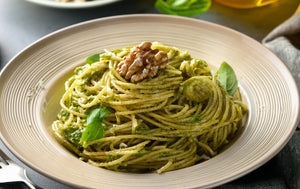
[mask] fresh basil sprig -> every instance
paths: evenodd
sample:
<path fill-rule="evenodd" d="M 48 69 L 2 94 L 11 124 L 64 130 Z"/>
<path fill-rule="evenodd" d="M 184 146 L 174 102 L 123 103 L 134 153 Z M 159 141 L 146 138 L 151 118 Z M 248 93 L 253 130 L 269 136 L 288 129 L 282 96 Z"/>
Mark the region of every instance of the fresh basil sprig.
<path fill-rule="evenodd" d="M 166 14 L 184 16 L 193 16 L 199 14 L 201 14 L 209 9 L 211 5 L 211 0 L 157 0 L 155 4 L 155 6 L 161 13 Z"/>
<path fill-rule="evenodd" d="M 86 142 L 96 140 L 102 138 L 104 133 L 104 123 L 102 123 L 102 121 L 110 112 L 110 110 L 106 107 L 103 107 L 92 110 L 88 115 L 87 120 L 87 126 L 82 134 L 81 139 L 81 141 L 80 141 L 83 147 L 86 148 L 89 144 Z"/>
<path fill-rule="evenodd" d="M 229 95 L 233 96 L 237 90 L 238 84 L 237 78 L 235 73 L 231 66 L 225 62 L 223 62 L 220 67 L 218 71 L 217 80 L 221 83 L 228 93 Z"/>

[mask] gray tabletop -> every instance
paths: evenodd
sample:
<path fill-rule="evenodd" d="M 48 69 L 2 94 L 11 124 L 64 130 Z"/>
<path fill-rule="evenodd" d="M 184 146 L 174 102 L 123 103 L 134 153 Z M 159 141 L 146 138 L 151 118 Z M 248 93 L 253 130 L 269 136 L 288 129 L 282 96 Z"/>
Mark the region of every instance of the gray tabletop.
<path fill-rule="evenodd" d="M 110 16 L 126 14 L 140 14 L 149 13 L 160 14 L 154 7 L 155 0 L 125 0 L 111 4 L 99 7 L 86 9 L 63 9 L 47 7 L 34 4 L 21 0 L 0 0 L 0 63 L 1 69 L 16 55 L 30 44 L 42 37 L 61 28 L 87 20 Z M 222 6 L 214 3 L 208 11 L 203 14 L 195 16 L 196 19 L 204 20 L 226 26 L 241 32 L 259 41 L 260 41 L 273 29 L 293 14 L 300 2 L 299 0 L 281 0 L 280 2 L 273 5 L 259 8 L 243 10 L 234 9 Z M 219 188 L 290 188 L 285 182 L 286 176 L 280 172 L 280 161 L 284 161 L 285 157 L 280 153 L 262 167 L 239 179 L 218 187 Z M 0 148 L 14 161 L 28 170 L 28 175 L 32 181 L 42 188 L 48 189 L 49 188 L 64 189 L 71 188 L 48 178 L 36 172 L 25 165 L 12 154 L 4 145 L 0 140 Z M 290 144 L 282 150 L 284 151 L 289 150 L 294 143 L 299 144 L 299 137 L 292 137 Z M 0 188 L 23 188 L 19 185 L 6 185 L 0 184 Z M 299 133 L 294 134 L 299 135 Z"/>

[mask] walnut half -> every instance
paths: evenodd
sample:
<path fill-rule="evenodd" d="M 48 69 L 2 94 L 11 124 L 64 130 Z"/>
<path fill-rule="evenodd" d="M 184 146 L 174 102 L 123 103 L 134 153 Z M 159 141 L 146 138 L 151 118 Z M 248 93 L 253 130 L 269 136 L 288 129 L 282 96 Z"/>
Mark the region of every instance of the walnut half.
<path fill-rule="evenodd" d="M 151 49 L 152 43 L 150 42 L 144 42 L 139 45 L 132 51 L 126 56 L 123 59 L 118 65 L 117 71 L 118 71 L 120 75 L 126 79 L 130 79 L 131 82 L 137 82 L 141 81 L 146 78 L 151 78 L 155 76 L 158 72 L 159 69 L 161 69 L 165 68 L 168 61 L 168 57 L 166 53 L 157 49 Z"/>

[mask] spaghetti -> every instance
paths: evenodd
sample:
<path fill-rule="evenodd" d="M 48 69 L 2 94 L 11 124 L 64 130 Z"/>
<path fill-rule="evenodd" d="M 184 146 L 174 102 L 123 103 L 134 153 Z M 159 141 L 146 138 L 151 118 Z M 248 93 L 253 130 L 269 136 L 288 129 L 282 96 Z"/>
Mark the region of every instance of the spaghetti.
<path fill-rule="evenodd" d="M 205 61 L 193 58 L 185 51 L 158 43 L 153 43 L 152 48 L 165 52 L 168 56 L 168 62 L 164 69 L 160 70 L 154 78 L 147 78 L 137 83 L 133 83 L 122 77 L 117 70 L 118 64 L 136 47 L 128 47 L 100 53 L 96 62 L 86 64 L 75 69 L 74 74 L 65 84 L 65 90 L 60 103 L 62 108 L 58 115 L 58 119 L 52 123 L 53 131 L 60 142 L 74 153 L 82 160 L 96 166 L 118 171 L 135 172 L 155 172 L 159 173 L 184 168 L 206 160 L 218 154 L 222 148 L 232 140 L 238 129 L 243 116 L 248 108 L 241 102 L 238 93 L 231 97 L 217 79 L 218 72 L 213 76 L 210 69 Z M 102 136 L 82 143 L 82 136 L 88 125 L 88 115 L 92 110 L 104 107 L 110 110 L 100 121 L 103 132 Z M 185 85 L 190 85 L 187 80 L 200 77 L 209 83 L 209 96 L 199 101 L 190 98 L 184 93 L 197 96 L 196 92 L 190 89 L 186 92 Z"/>

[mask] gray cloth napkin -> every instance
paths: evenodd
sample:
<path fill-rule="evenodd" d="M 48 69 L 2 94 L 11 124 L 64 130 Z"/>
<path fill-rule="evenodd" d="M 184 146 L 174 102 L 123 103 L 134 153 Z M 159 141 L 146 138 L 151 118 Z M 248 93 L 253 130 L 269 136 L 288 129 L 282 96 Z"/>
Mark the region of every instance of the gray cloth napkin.
<path fill-rule="evenodd" d="M 221 189 L 300 189 L 300 123 L 293 136 L 286 146 L 277 155 L 264 165 L 256 170 L 239 179 L 216 188 Z M 300 11 L 281 24 L 272 31 L 263 39 L 262 43 L 273 52 L 285 63 L 292 73 L 299 87 L 300 87 Z"/>
<path fill-rule="evenodd" d="M 299 87 L 300 85 L 300 12 L 298 12 L 290 18 L 276 28 L 265 37 L 262 42 L 266 46 L 276 54 L 288 67 L 293 74 L 295 78 L 298 85 Z"/>

